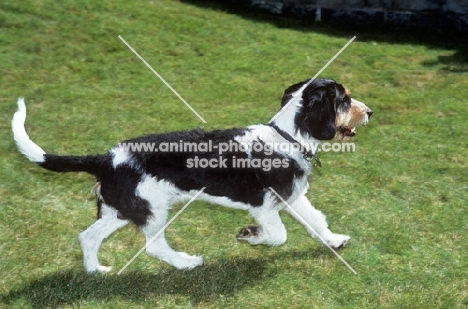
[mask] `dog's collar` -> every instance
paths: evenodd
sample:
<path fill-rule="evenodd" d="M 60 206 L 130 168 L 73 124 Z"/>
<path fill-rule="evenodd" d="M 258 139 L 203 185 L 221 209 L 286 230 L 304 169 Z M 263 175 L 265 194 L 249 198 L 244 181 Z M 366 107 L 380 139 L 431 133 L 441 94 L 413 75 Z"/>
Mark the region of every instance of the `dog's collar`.
<path fill-rule="evenodd" d="M 307 160 L 313 160 L 315 166 L 321 167 L 321 163 L 317 155 L 310 150 L 306 150 L 300 143 L 289 134 L 275 125 L 270 125 L 277 133 L 289 142 L 293 144 L 297 144 L 300 148 L 304 158 Z"/>

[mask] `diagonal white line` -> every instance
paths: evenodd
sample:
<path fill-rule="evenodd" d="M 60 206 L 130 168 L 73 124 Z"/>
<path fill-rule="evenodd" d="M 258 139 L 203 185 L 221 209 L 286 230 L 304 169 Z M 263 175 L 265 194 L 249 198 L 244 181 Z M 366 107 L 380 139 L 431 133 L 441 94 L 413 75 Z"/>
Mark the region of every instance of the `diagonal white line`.
<path fill-rule="evenodd" d="M 353 42 L 356 37 L 355 35 L 353 38 L 352 38 L 336 53 L 334 57 L 333 57 L 326 63 L 322 69 L 318 71 L 316 75 L 309 80 L 306 84 L 302 86 L 302 89 L 304 89 L 311 83 L 316 79 L 316 77 L 320 75 L 337 57 Z M 270 123 L 274 121 L 274 119 L 284 111 L 289 105 L 298 100 L 300 96 L 299 95 L 300 93 L 298 92 L 276 115 L 269 121 Z"/>
<path fill-rule="evenodd" d="M 286 201 L 271 187 L 268 188 L 288 207 L 290 211 L 296 215 L 302 222 L 300 223 L 302 223 L 314 233 L 316 237 L 320 239 L 341 261 L 356 275 L 357 273 L 330 245 L 306 222 Z"/>
<path fill-rule="evenodd" d="M 119 275 L 137 258 L 147 247 L 150 244 L 179 216 L 200 194 L 204 191 L 206 187 L 204 187 L 199 191 L 191 198 L 189 202 L 186 203 L 183 207 L 172 219 L 168 221 L 164 227 L 162 227 L 160 231 L 148 241 L 147 242 L 144 247 L 139 250 L 137 254 L 135 254 L 133 258 L 116 274 Z"/>
<path fill-rule="evenodd" d="M 153 72 L 170 90 L 188 107 L 203 123 L 207 123 L 201 115 L 188 103 L 186 101 L 167 81 L 147 63 L 145 59 L 136 52 L 136 50 L 119 35 L 118 37 L 135 55 Z"/>

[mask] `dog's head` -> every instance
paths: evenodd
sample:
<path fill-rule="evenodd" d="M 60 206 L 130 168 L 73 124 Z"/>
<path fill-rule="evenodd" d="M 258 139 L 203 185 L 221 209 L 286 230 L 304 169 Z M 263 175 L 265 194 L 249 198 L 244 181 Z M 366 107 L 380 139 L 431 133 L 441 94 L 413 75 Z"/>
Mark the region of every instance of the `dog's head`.
<path fill-rule="evenodd" d="M 303 89 L 308 80 L 296 84 L 286 89 L 282 98 L 282 106 L 286 105 L 299 90 L 303 93 L 297 93 L 300 97 L 295 115 L 294 123 L 296 132 L 304 136 L 310 136 L 319 140 L 348 140 L 356 134 L 356 127 L 367 123 L 373 112 L 363 103 L 351 98 L 350 93 L 344 86 L 330 79 L 317 79 Z"/>

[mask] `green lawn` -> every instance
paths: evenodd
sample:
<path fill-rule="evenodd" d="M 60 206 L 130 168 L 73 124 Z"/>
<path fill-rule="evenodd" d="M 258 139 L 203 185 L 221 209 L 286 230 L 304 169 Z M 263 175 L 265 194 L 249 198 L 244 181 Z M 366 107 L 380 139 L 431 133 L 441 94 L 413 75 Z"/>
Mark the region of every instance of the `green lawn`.
<path fill-rule="evenodd" d="M 468 178 L 466 126 L 468 89 L 468 40 L 461 35 L 453 38 L 439 33 L 427 34 L 341 26 L 323 26 L 200 1 L 27 1 L 1 1 L 0 6 L 0 106 L 1 191 L 0 228 L 0 308 L 438 308 L 468 308 L 467 208 Z M 30 137 L 48 152 L 60 154 L 102 153 L 121 140 L 144 134 L 202 127 L 208 130 L 268 122 L 278 109 L 283 89 L 314 74 L 355 34 L 358 38 L 320 76 L 333 78 L 350 88 L 354 96 L 374 110 L 369 126 L 358 129 L 355 153 L 321 153 L 322 168 L 312 175 L 309 196 L 313 204 L 327 214 L 332 230 L 353 236 L 349 247 L 339 253 L 359 272 L 355 276 L 329 250 L 310 238 L 303 227 L 286 214 L 281 215 L 288 229 L 288 242 L 280 247 L 249 246 L 234 239 L 239 228 L 253 222 L 247 213 L 195 201 L 166 231 L 170 244 L 178 250 L 205 256 L 205 265 L 189 272 L 179 271 L 142 253 L 120 276 L 116 273 L 144 244 L 144 237 L 131 225 L 117 232 L 104 243 L 100 252 L 101 263 L 115 267 L 109 275 L 88 275 L 84 273 L 77 235 L 95 220 L 95 201 L 90 191 L 94 178 L 85 174 L 54 174 L 31 164 L 16 150 L 9 125 L 19 96 L 25 97 L 28 110 L 26 125 Z M 120 34 L 208 121 L 204 124 L 119 40 Z M 175 206 L 172 215 L 183 206 Z"/>

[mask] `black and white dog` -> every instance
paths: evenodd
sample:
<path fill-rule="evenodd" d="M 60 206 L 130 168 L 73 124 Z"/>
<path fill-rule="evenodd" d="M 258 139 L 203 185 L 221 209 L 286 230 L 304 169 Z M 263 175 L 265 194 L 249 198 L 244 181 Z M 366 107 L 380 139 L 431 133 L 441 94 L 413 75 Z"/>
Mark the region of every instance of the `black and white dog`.
<path fill-rule="evenodd" d="M 366 124 L 373 112 L 366 105 L 351 98 L 349 93 L 342 85 L 327 79 L 319 79 L 307 84 L 309 80 L 293 85 L 286 90 L 282 99 L 282 108 L 270 124 L 254 125 L 245 128 L 207 132 L 199 130 L 150 135 L 128 140 L 113 148 L 107 154 L 82 156 L 63 156 L 48 154 L 30 139 L 25 130 L 26 107 L 23 98 L 18 99 L 18 110 L 15 114 L 12 123 L 15 141 L 20 151 L 31 161 L 46 169 L 57 172 L 86 172 L 96 176 L 97 182 L 94 188 L 98 202 L 98 220 L 78 236 L 84 256 L 84 265 L 87 272 L 108 272 L 110 268 L 99 264 L 98 251 L 103 240 L 116 230 L 131 222 L 140 227 L 147 240 L 147 253 L 180 269 L 190 269 L 203 264 L 203 258 L 174 251 L 167 243 L 163 233 L 150 241 L 165 225 L 171 205 L 178 201 L 190 199 L 205 188 L 198 198 L 228 207 L 248 210 L 259 226 L 242 228 L 237 238 L 254 245 L 259 244 L 278 246 L 286 242 L 286 231 L 278 212 L 286 208 L 296 219 L 304 218 L 309 233 L 315 237 L 315 231 L 324 242 L 335 248 L 344 247 L 349 240 L 349 236 L 332 233 L 328 228 L 325 216 L 313 207 L 305 196 L 312 167 L 310 158 L 315 155 L 309 147 L 297 147 L 306 144 L 316 144 L 324 140 L 349 140 L 355 133 L 355 127 Z M 289 209 L 270 188 L 274 189 L 295 211 Z M 180 148 L 165 152 L 163 146 L 176 145 Z"/>

